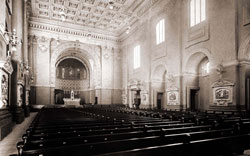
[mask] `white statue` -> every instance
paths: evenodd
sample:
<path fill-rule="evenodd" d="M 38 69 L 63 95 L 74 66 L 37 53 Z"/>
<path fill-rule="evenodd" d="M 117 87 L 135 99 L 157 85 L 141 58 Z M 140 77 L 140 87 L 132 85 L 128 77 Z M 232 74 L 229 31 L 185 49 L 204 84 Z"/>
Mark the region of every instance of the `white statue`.
<path fill-rule="evenodd" d="M 71 90 L 71 100 L 74 100 L 74 92 L 75 91 Z"/>

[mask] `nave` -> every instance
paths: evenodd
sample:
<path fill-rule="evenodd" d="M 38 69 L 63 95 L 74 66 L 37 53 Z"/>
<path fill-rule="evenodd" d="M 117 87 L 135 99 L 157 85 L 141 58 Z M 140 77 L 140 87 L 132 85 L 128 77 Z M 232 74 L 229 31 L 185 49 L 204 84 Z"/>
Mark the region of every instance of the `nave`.
<path fill-rule="evenodd" d="M 86 106 L 83 108 L 67 108 L 63 107 L 59 108 L 52 107 L 48 108 L 42 108 L 38 113 L 22 137 L 23 140 L 17 143 L 18 155 L 27 156 L 68 155 L 105 155 L 109 156 L 122 155 L 162 155 L 164 154 L 177 156 L 188 155 L 192 156 L 205 155 L 209 156 L 220 155 L 242 155 L 245 149 L 250 149 L 249 138 L 250 140 L 250 120 L 245 114 L 232 114 L 228 112 L 201 112 L 197 113 L 186 111 L 179 111 L 167 110 L 163 111 L 155 110 L 130 109 L 130 108 L 108 105 L 101 105 L 97 106 Z"/>

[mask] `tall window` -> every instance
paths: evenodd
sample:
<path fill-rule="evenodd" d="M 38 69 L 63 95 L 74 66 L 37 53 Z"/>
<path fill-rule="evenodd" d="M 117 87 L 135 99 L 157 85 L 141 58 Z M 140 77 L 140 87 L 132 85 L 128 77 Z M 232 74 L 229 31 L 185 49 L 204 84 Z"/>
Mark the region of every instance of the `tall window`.
<path fill-rule="evenodd" d="M 140 47 L 138 44 L 134 49 L 134 69 L 136 69 L 140 67 Z"/>
<path fill-rule="evenodd" d="M 165 41 L 165 20 L 163 19 L 159 21 L 156 26 L 156 44 L 159 44 Z"/>
<path fill-rule="evenodd" d="M 205 62 L 207 63 L 203 64 L 202 70 L 203 68 L 203 74 L 202 75 L 204 76 L 209 74 L 210 70 L 210 62 Z"/>
<path fill-rule="evenodd" d="M 206 20 L 206 0 L 191 0 L 190 3 L 190 25 L 191 27 L 202 22 L 202 21 Z"/>

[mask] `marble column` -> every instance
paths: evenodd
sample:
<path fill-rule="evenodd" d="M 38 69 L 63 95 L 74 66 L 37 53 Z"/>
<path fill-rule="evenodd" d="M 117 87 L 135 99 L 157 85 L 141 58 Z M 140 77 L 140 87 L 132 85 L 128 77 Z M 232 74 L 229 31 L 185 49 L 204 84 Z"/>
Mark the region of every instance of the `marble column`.
<path fill-rule="evenodd" d="M 24 7 L 23 12 L 23 48 L 23 61 L 26 67 L 24 69 L 26 74 L 25 75 L 25 84 L 24 91 L 25 89 L 24 98 L 23 96 L 24 100 L 25 98 L 23 107 L 24 109 L 24 113 L 25 117 L 28 117 L 30 115 L 29 102 L 29 96 L 30 88 L 29 84 L 30 80 L 30 72 L 28 66 L 29 68 L 28 55 L 28 24 L 27 7 L 27 0 L 25 0 L 23 4 Z"/>
<path fill-rule="evenodd" d="M 16 48 L 16 52 L 12 52 L 12 62 L 14 70 L 12 74 L 11 80 L 11 84 L 12 92 L 11 91 L 12 104 L 11 104 L 13 109 L 14 119 L 17 124 L 22 123 L 24 119 L 24 111 L 23 106 L 24 100 L 22 95 L 23 95 L 24 90 L 23 89 L 24 85 L 23 70 L 23 50 L 22 48 L 23 44 L 18 44 Z M 23 7 L 24 1 L 22 0 L 13 0 L 12 3 L 12 8 L 13 12 L 12 17 L 12 30 L 14 29 L 16 30 L 17 38 L 23 42 Z"/>

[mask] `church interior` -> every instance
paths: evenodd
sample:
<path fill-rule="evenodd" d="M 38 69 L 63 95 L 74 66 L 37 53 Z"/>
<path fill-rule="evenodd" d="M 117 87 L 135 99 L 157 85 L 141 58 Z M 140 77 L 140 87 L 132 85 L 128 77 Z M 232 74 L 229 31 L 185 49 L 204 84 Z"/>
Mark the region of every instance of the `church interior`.
<path fill-rule="evenodd" d="M 152 155 L 189 156 L 250 156 L 250 0 L 244 0 L 0 0 L 0 145 L 0 156 L 37 156 L 72 155 L 139 156 Z"/>

